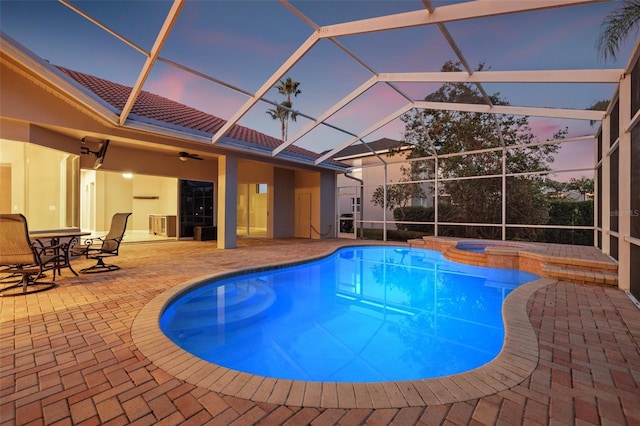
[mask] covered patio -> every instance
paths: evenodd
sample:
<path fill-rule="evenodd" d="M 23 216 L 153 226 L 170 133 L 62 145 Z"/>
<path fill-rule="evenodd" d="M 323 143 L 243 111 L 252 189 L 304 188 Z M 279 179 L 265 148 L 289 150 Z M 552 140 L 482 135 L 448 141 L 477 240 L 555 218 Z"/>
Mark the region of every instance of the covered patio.
<path fill-rule="evenodd" d="M 467 379 L 422 381 L 423 387 L 412 382 L 373 384 L 355 389 L 314 385 L 284 387 L 277 380 L 215 373 L 198 377 L 208 385 L 196 386 L 164 364 L 151 361 L 140 348 L 149 343 L 145 336 L 131 332 L 146 307 L 162 293 L 201 278 L 245 268 L 247 259 L 254 259 L 256 267 L 323 256 L 352 240 L 271 240 L 239 239 L 236 250 L 219 250 L 213 242 L 181 241 L 124 244 L 118 260 L 122 270 L 96 276 L 63 274 L 54 289 L 27 297 L 0 298 L 2 395 L 0 410 L 3 424 L 210 424 L 313 425 L 470 424 L 609 424 L 632 425 L 640 422 L 640 409 L 637 403 L 640 392 L 640 311 L 622 291 L 611 287 L 547 279 L 529 288 L 525 298 L 508 298 L 509 303 L 521 303 L 528 322 L 506 320 L 508 340 L 524 336 L 518 327 L 527 326 L 535 338 L 516 350 L 520 357 L 494 369 Z M 592 258 L 599 252 L 592 247 L 553 246 L 555 255 Z M 79 268 L 89 261 L 78 259 L 73 263 Z M 187 367 L 174 364 L 179 372 Z"/>

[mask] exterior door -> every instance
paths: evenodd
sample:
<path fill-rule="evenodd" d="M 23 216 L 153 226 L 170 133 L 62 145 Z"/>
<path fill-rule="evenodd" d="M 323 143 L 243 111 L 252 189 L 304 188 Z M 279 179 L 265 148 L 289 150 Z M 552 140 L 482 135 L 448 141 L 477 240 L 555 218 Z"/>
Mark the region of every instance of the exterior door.
<path fill-rule="evenodd" d="M 302 238 L 311 238 L 311 193 L 301 193 L 298 197 L 298 206 L 296 218 L 296 236 Z"/>

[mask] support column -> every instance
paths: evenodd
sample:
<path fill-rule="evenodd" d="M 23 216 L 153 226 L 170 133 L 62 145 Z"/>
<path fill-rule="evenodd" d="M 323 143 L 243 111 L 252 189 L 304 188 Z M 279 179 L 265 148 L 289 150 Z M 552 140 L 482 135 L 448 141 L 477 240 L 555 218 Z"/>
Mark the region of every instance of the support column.
<path fill-rule="evenodd" d="M 602 253 L 609 255 L 611 251 L 610 246 L 610 228 L 611 224 L 610 199 L 610 174 L 611 172 L 609 150 L 611 146 L 610 122 L 611 120 L 611 115 L 606 115 L 602 123 L 602 166 L 601 170 L 602 174 L 602 184 L 600 190 L 600 195 L 602 198 Z"/>
<path fill-rule="evenodd" d="M 437 153 L 434 160 L 435 163 L 434 172 L 435 183 L 434 181 L 434 236 L 436 237 L 439 235 L 438 230 L 438 223 L 439 207 L 438 209 L 439 201 L 439 183 L 438 179 L 439 173 L 439 163 Z"/>
<path fill-rule="evenodd" d="M 632 213 L 631 208 L 631 132 L 629 128 L 631 121 L 631 74 L 625 74 L 620 82 L 619 91 L 619 128 L 620 130 L 618 151 L 619 149 L 619 210 L 618 214 L 619 224 L 618 277 L 618 288 L 625 290 L 630 290 L 630 276 L 631 266 L 630 262 L 631 250 L 629 239 L 631 232 L 631 217 Z"/>
<path fill-rule="evenodd" d="M 333 203 L 335 202 L 335 198 L 333 195 L 337 186 L 337 175 L 332 171 L 322 171 L 320 174 L 319 188 L 320 192 L 320 207 L 318 227 L 317 231 L 312 234 L 312 238 L 320 238 L 318 239 L 331 238 L 334 234 L 333 224 L 335 223 L 334 214 L 336 207 Z M 354 230 L 357 234 L 356 212 L 354 212 Z M 356 191 L 356 193 L 356 199 L 358 196 Z"/>
<path fill-rule="evenodd" d="M 501 156 L 502 167 L 501 174 L 502 172 L 501 183 L 501 238 L 504 242 L 506 239 L 506 232 L 507 210 L 507 195 L 506 172 L 506 150 L 503 145 L 502 150 L 502 158 Z"/>
<path fill-rule="evenodd" d="M 217 208 L 218 212 L 217 248 L 221 249 L 231 249 L 236 248 L 237 237 L 236 225 L 237 227 L 237 198 L 238 176 L 238 161 L 236 156 L 232 155 L 227 155 L 219 158 L 218 163 L 218 192 L 217 196 L 218 204 Z"/>
<path fill-rule="evenodd" d="M 593 153 L 594 157 L 594 173 L 593 180 L 594 184 L 593 203 L 593 218 L 594 230 L 593 235 L 594 243 L 594 247 L 601 249 L 598 245 L 598 228 L 602 228 L 602 214 L 600 214 L 600 219 L 598 219 L 598 206 L 601 201 L 601 193 L 602 191 L 598 184 L 598 177 L 602 175 L 602 165 L 597 163 L 602 160 L 602 154 L 600 160 L 598 158 L 598 148 L 602 149 L 599 139 L 596 135 L 594 139 L 594 149 Z"/>

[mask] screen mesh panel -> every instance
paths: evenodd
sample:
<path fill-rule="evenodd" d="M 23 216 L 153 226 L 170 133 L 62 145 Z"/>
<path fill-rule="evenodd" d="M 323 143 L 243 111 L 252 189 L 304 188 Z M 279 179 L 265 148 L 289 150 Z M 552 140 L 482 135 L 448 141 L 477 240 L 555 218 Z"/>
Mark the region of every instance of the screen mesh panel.
<path fill-rule="evenodd" d="M 631 185 L 631 199 L 629 216 L 630 214 L 631 228 L 630 233 L 632 237 L 640 238 L 640 124 L 638 124 L 631 130 L 631 175 L 630 179 Z"/>
<path fill-rule="evenodd" d="M 632 244 L 630 248 L 630 290 L 636 299 L 640 299 L 640 246 L 634 245 Z"/>
<path fill-rule="evenodd" d="M 610 129 L 610 144 L 613 145 L 619 136 L 619 101 L 616 101 L 613 108 L 611 112 Z"/>
<path fill-rule="evenodd" d="M 619 257 L 618 252 L 618 238 L 614 236 L 610 236 L 610 256 L 615 259 L 618 260 Z"/>
<path fill-rule="evenodd" d="M 602 160 L 602 132 L 599 132 L 597 138 L 597 162 L 601 162 L 599 161 Z"/>
<path fill-rule="evenodd" d="M 618 218 L 619 214 L 619 151 L 617 148 L 610 156 L 610 200 L 609 211 L 605 213 L 610 216 L 610 229 L 614 231 L 619 231 L 619 222 Z"/>
<path fill-rule="evenodd" d="M 637 113 L 640 108 L 640 60 L 636 62 L 636 63 L 632 71 L 631 76 L 631 118 Z"/>

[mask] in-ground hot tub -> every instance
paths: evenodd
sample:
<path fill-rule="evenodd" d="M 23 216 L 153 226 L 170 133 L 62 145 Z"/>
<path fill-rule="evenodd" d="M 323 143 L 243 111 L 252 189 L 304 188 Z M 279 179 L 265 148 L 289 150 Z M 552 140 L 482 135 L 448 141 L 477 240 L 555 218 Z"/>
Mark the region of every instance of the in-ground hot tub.
<path fill-rule="evenodd" d="M 455 247 L 458 250 L 477 253 L 485 253 L 485 249 L 489 247 L 495 247 L 499 248 L 503 247 L 508 248 L 516 248 L 520 246 L 516 243 L 503 241 L 480 240 L 478 241 L 458 241 Z"/>

